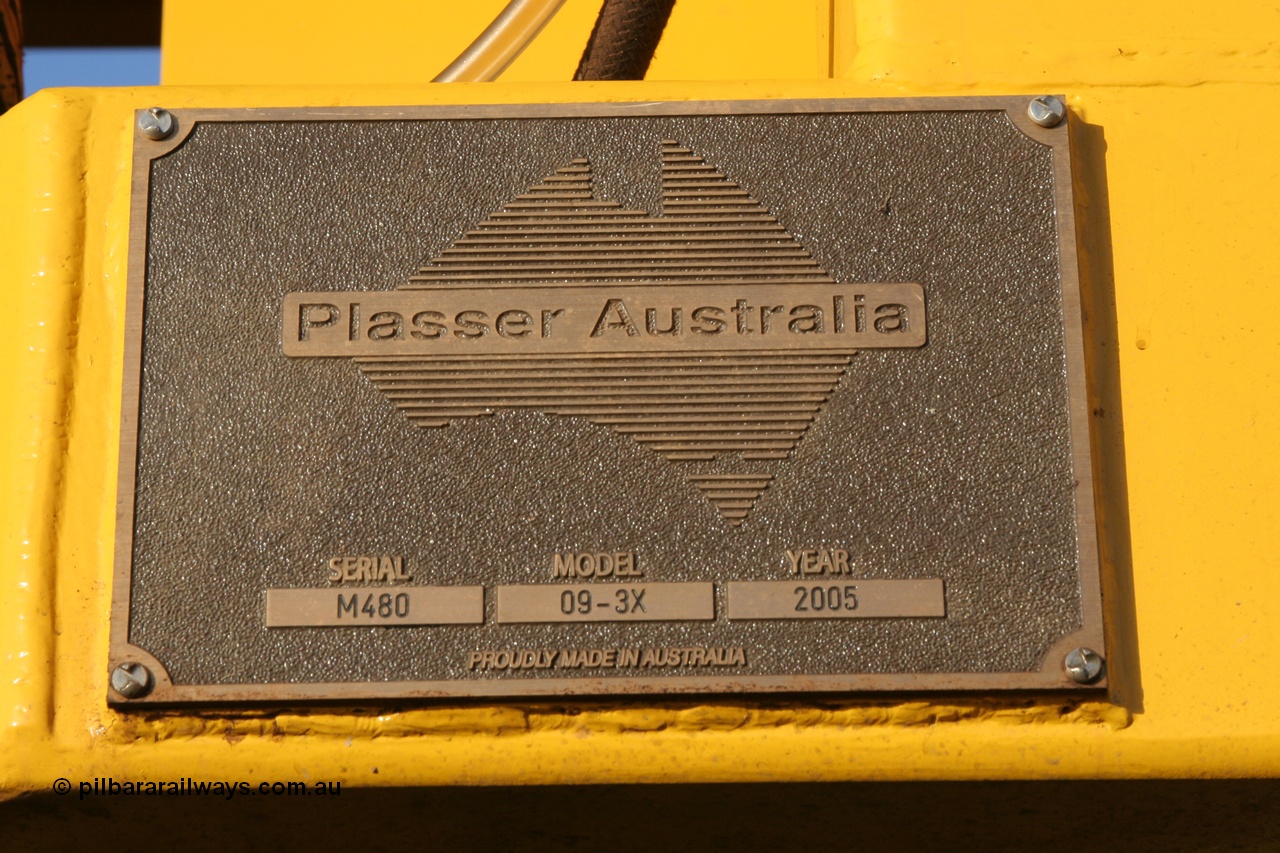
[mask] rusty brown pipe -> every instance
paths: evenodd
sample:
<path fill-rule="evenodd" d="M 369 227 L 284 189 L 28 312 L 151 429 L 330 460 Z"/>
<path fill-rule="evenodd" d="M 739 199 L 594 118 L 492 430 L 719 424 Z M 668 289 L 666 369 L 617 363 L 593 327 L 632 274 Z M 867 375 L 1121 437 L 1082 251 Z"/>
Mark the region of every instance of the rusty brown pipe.
<path fill-rule="evenodd" d="M 574 80 L 640 80 L 644 78 L 676 0 L 605 0 L 575 75 Z"/>

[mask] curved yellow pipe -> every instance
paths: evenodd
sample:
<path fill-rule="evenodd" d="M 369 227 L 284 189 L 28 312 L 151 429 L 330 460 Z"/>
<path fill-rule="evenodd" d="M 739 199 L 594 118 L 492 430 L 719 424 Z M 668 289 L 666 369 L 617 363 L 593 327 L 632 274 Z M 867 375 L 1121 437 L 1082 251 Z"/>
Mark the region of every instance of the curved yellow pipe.
<path fill-rule="evenodd" d="M 433 82 L 490 82 L 496 80 L 533 40 L 547 23 L 559 10 L 566 0 L 511 0 L 503 10 L 463 53 L 434 78 Z"/>

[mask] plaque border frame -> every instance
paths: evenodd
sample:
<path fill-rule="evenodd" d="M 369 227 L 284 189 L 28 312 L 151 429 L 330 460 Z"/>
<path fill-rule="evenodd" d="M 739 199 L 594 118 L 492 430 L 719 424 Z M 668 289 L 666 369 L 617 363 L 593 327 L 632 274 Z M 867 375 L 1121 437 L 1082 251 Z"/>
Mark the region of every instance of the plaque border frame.
<path fill-rule="evenodd" d="M 583 701 L 611 696 L 638 695 L 667 700 L 684 695 L 881 694 L 1045 692 L 1096 695 L 1108 689 L 1107 671 L 1090 684 L 1078 684 L 1066 674 L 1062 660 L 1071 649 L 1087 646 L 1106 657 L 1097 517 L 1091 444 L 1070 139 L 1071 112 L 1054 128 L 1039 127 L 1026 112 L 1032 95 L 899 98 L 843 98 L 527 103 L 361 107 L 183 108 L 170 111 L 177 125 L 170 137 L 156 141 L 135 133 L 133 147 L 116 510 L 108 675 L 123 662 L 143 663 L 152 673 L 152 686 L 143 696 L 129 699 L 108 686 L 108 704 L 118 708 L 197 704 L 311 702 L 385 700 L 568 697 Z M 1052 149 L 1071 452 L 1076 488 L 1077 570 L 1081 591 L 1082 627 L 1049 647 L 1039 671 L 980 673 L 875 673 L 824 675 L 689 676 L 536 678 L 377 682 L 331 682 L 174 685 L 161 660 L 128 640 L 130 602 L 149 211 L 150 162 L 177 149 L 200 122 L 371 121 L 721 115 L 773 115 L 908 112 L 1004 112 L 1014 126 L 1031 140 Z M 133 112 L 134 125 L 144 109 Z"/>

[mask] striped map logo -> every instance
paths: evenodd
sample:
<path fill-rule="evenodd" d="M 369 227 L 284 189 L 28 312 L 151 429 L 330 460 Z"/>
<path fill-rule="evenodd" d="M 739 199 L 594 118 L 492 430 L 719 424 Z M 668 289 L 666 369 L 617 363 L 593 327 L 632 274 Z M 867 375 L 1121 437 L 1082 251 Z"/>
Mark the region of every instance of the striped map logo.
<path fill-rule="evenodd" d="M 730 525 L 740 526 L 822 409 L 859 348 L 918 348 L 927 342 L 924 291 L 917 283 L 841 284 L 825 271 L 764 205 L 693 151 L 670 139 L 662 145 L 661 215 L 596 197 L 589 160 L 575 158 L 476 225 L 392 292 L 290 292 L 282 304 L 282 350 L 290 357 L 347 357 L 411 422 L 428 429 L 509 409 L 532 408 L 550 415 L 581 418 L 615 431 L 687 469 L 687 478 Z"/>

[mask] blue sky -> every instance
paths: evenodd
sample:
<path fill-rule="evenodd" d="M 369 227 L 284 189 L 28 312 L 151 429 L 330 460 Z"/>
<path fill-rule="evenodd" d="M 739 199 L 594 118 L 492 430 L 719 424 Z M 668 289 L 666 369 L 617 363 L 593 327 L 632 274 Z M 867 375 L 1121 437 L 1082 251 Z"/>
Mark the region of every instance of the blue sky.
<path fill-rule="evenodd" d="M 23 56 L 24 98 L 42 88 L 65 86 L 106 86 L 159 85 L 160 51 L 158 47 L 104 47 L 88 48 L 50 47 L 26 47 Z"/>

